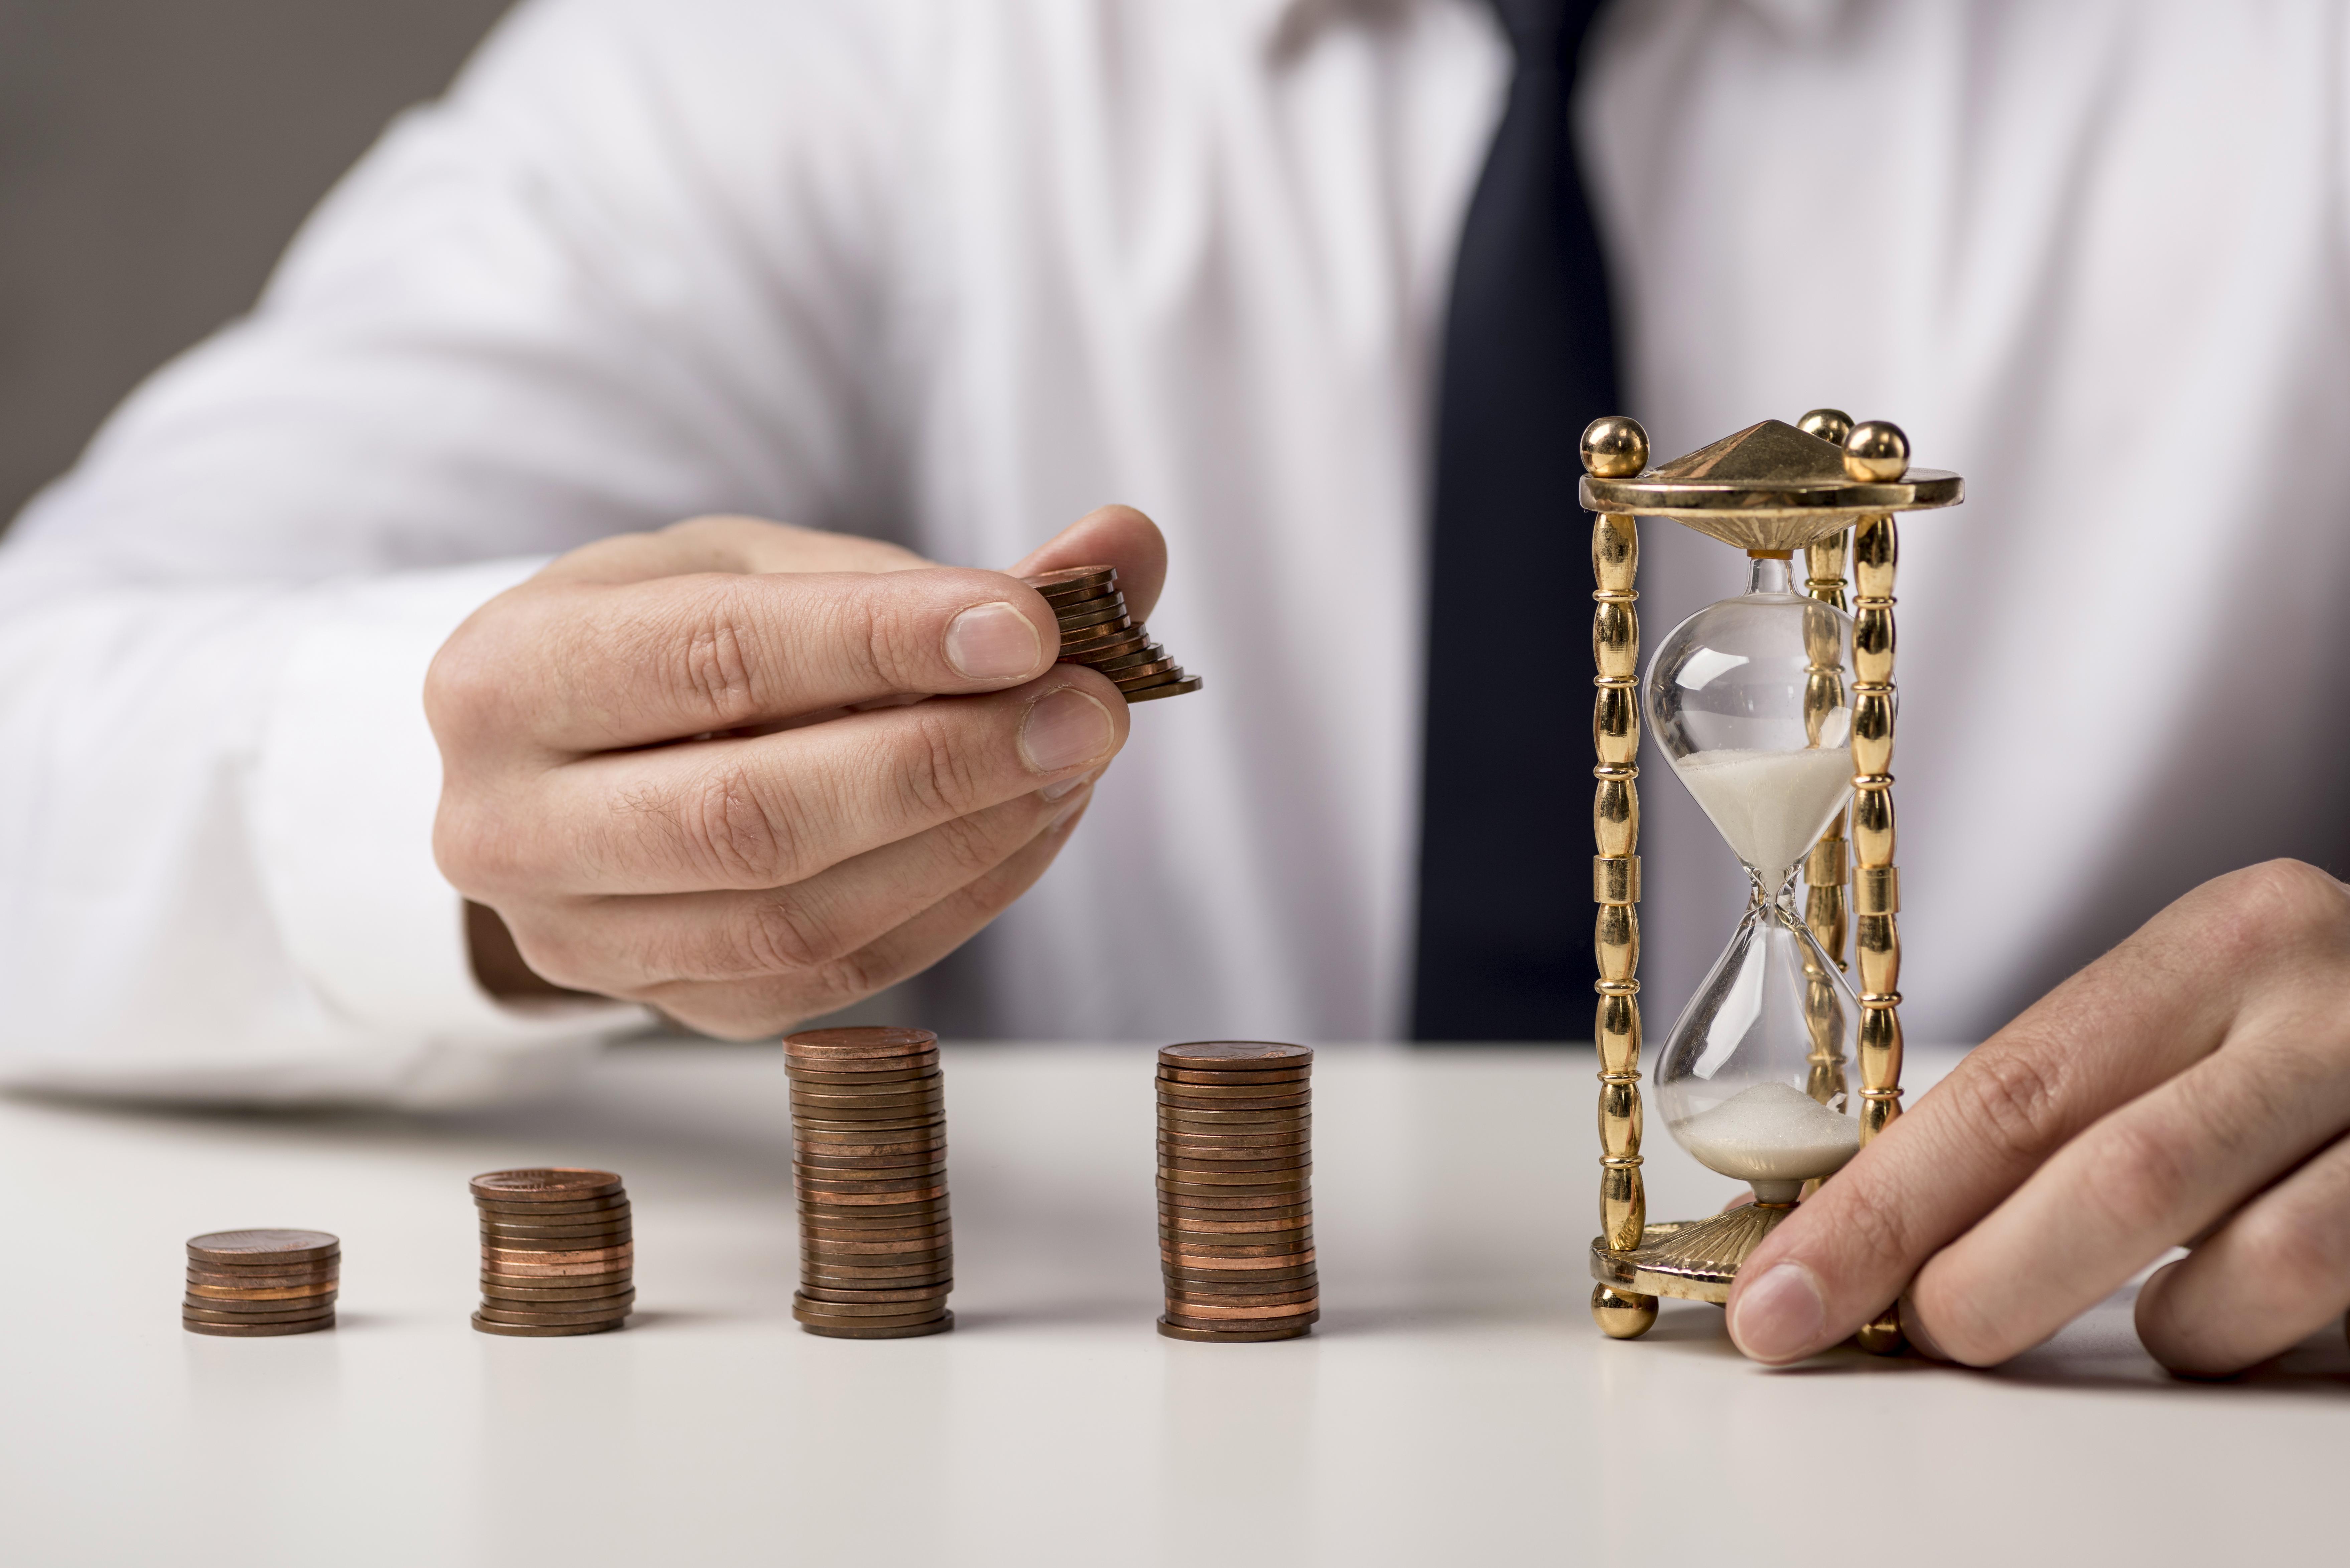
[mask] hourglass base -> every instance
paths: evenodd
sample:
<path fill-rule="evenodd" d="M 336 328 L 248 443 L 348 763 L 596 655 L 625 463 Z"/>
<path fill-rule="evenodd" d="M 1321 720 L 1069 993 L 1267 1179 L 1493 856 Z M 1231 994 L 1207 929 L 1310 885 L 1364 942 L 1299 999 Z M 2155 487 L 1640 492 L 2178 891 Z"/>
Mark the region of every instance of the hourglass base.
<path fill-rule="evenodd" d="M 1601 1284 L 1625 1294 L 1669 1296 L 1725 1303 L 1740 1266 L 1762 1241 L 1794 1209 L 1794 1205 L 1756 1203 L 1743 1205 L 1701 1220 L 1656 1223 L 1645 1227 L 1640 1246 L 1626 1253 L 1608 1251 L 1603 1239 L 1595 1239 L 1591 1250 L 1590 1274 Z"/>

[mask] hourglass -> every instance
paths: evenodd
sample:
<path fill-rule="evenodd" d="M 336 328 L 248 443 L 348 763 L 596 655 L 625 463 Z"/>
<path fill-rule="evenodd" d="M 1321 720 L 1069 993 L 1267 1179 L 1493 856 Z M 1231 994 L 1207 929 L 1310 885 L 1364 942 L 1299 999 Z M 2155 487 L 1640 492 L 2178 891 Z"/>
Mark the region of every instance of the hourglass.
<path fill-rule="evenodd" d="M 1900 1112 L 1898 899 L 1892 800 L 1894 514 L 1956 504 L 1964 493 L 1958 475 L 1908 467 L 1908 441 L 1896 426 L 1818 409 L 1794 427 L 1771 420 L 1651 470 L 1644 431 L 1630 418 L 1600 419 L 1584 432 L 1581 501 L 1595 514 L 1595 857 L 1603 1232 L 1592 1244 L 1593 1315 L 1609 1336 L 1635 1338 L 1654 1324 L 1659 1295 L 1724 1303 L 1742 1262 L 1817 1182 L 1830 1177 Z M 1656 1099 L 1675 1140 L 1708 1168 L 1752 1185 L 1755 1201 L 1701 1220 L 1648 1223 L 1640 1166 L 1638 749 L 1644 707 L 1664 756 L 1747 872 L 1750 899 L 1735 932 L 1656 1058 Z M 1637 516 L 1668 516 L 1749 555 L 1748 592 L 1707 607 L 1668 634 L 1638 677 Z M 1898 1348 L 1898 1323 L 1889 1307 L 1860 1337 L 1871 1350 Z M 1846 549 L 1855 563 L 1853 615 L 1845 613 Z M 1851 925 L 1859 985 L 1846 977 L 1846 924 Z M 1807 566 L 1800 592 L 1793 572 L 1797 551 Z"/>

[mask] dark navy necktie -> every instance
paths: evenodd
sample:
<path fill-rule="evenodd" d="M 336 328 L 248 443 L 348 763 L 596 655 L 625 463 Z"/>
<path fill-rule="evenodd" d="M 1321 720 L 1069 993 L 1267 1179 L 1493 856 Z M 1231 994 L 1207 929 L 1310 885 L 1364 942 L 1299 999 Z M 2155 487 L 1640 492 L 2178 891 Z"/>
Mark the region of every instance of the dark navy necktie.
<path fill-rule="evenodd" d="M 1590 420 L 1617 409 L 1614 341 L 1600 244 L 1573 149 L 1568 109 L 1581 43 L 1603 0 L 1494 0 L 1517 60 L 1505 109 L 1471 201 L 1456 263 L 1443 348 L 1431 550 L 1422 826 L 1412 1035 L 1420 1040 L 1553 1040 L 1587 1037 L 1591 1028 L 1589 774 L 1584 599 L 1590 585 L 1586 519 L 1575 503 L 1580 431 Z"/>

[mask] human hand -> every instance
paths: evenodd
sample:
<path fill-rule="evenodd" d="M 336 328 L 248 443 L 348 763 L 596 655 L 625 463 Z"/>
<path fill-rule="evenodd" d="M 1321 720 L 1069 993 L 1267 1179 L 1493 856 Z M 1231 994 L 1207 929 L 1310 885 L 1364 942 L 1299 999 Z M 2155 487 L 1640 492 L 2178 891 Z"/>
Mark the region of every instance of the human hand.
<path fill-rule="evenodd" d="M 473 614 L 438 653 L 426 681 L 426 709 L 445 764 L 434 854 L 451 884 L 497 919 L 472 921 L 484 983 L 510 995 L 554 986 L 650 1002 L 696 1029 L 753 1038 L 847 1004 L 938 961 L 1015 900 L 1050 865 L 1128 732 L 1127 705 L 1098 672 L 1054 662 L 1059 640 L 1054 612 L 1012 576 L 1112 562 L 1138 618 L 1153 607 L 1165 572 L 1164 541 L 1142 514 L 1112 506 L 1089 514 L 1007 574 L 938 567 L 892 545 L 742 518 L 707 518 L 575 550 Z M 528 971 L 497 979 L 496 949 L 505 931 Z"/>
<path fill-rule="evenodd" d="M 2145 1282 L 2135 1309 L 2139 1337 L 2163 1365 L 2186 1376 L 2225 1376 L 2282 1352 L 2350 1308 L 2350 888 L 2307 864 L 2279 860 L 2220 877 L 2190 892 L 1986 1042 L 1782 1224 L 1745 1262 L 1728 1304 L 1732 1339 L 1754 1359 L 1783 1365 L 1836 1344 L 1899 1295 L 1904 1332 L 1926 1354 L 1974 1366 L 1996 1364 L 2039 1344 L 2176 1244 L 2193 1249 Z"/>

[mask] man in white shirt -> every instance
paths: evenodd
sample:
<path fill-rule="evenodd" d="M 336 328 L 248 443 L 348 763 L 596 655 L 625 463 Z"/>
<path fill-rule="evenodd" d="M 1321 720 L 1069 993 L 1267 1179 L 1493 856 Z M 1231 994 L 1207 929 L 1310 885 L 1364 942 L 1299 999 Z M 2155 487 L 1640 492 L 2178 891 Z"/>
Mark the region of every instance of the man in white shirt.
<path fill-rule="evenodd" d="M 928 962 L 1060 861 L 964 958 L 944 1023 L 1016 1036 L 1378 1038 L 1401 1033 L 1410 994 L 1431 397 L 1454 248 L 1513 73 L 1509 42 L 1473 0 L 946 1 L 538 0 L 509 20 L 446 102 L 401 122 L 312 220 L 254 317 L 158 375 L 17 526 L 0 562 L 0 949 L 11 1077 L 54 1087 L 248 1098 L 440 1100 L 491 1092 L 634 1013 L 592 1000 L 513 1005 L 490 993 L 507 926 L 553 979 L 751 1033 Z M 1906 530 L 1900 594 L 1907 1012 L 1914 1037 L 1972 1040 L 2199 879 L 2279 853 L 2328 863 L 2341 846 L 2350 532 L 2321 464 L 2345 433 L 2341 18 L 2333 5 L 1977 5 L 1816 0 L 1653 0 L 1619 6 L 1582 53 L 1580 141 L 1616 272 L 1628 402 L 1667 453 L 1825 402 L 1902 421 L 1922 461 L 1966 473 L 1973 500 Z M 1173 568 L 1150 625 L 1210 689 L 1128 716 L 1089 674 L 1019 661 L 1040 607 L 992 574 L 662 586 L 679 575 L 1116 561 L 1154 598 L 1158 533 L 1125 513 L 1057 528 L 1119 498 L 1165 529 Z M 1651 1009 L 1678 1006 L 1730 928 L 1738 880 L 1697 813 L 1661 783 L 1645 796 Z M 723 729 L 673 701 L 687 691 L 755 729 L 804 704 L 868 709 L 794 731 L 699 742 L 758 756 L 774 790 L 702 845 L 768 847 L 735 865 L 681 852 L 729 780 L 630 747 Z M 1651 636 L 1736 584 L 1734 557 L 1656 528 L 1643 572 Z M 1799 1256 L 1825 1334 L 1959 1232 L 1888 1240 L 1877 1268 Z M 794 676 L 862 643 L 877 659 L 764 697 L 697 628 L 760 626 Z M 1582 582 L 1556 584 L 1558 699 L 1518 722 L 1581 731 Z M 2226 1205 L 2324 1147 L 2350 1109 L 2220 1184 Z M 2160 1207 L 2042 1314 L 2104 1279 L 2131 1245 L 2203 1229 Z M 635 685 L 639 633 L 683 629 L 680 683 Z M 1846 1176 L 1854 1195 L 1937 1125 L 1921 1107 Z M 816 536 L 741 521 L 598 544 L 709 513 L 791 520 Z M 2270 954 L 2331 919 L 2322 889 L 2295 904 Z M 1773 1358 L 1809 1341 L 1743 1316 L 1742 1343 Z M 452 878 L 501 911 L 473 944 Z M 442 647 L 437 750 L 416 695 Z M 877 686 L 971 701 L 869 709 Z M 2015 1345 L 1950 1330 L 1944 1348 L 1981 1360 Z M 1961 1229 L 2025 1176 L 1988 1175 Z M 2052 1121 L 2043 1156 L 2089 1122 Z"/>

